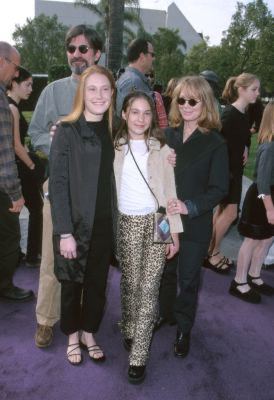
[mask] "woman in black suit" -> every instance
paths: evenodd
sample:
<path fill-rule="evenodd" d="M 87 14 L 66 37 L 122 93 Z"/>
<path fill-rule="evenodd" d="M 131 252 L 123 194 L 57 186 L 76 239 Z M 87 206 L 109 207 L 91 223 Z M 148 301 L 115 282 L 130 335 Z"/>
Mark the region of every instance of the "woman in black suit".
<path fill-rule="evenodd" d="M 169 202 L 167 211 L 171 214 L 181 213 L 184 229 L 181 237 L 178 263 L 180 291 L 173 305 L 171 291 L 176 294 L 176 282 L 172 278 L 176 272 L 176 262 L 167 267 L 164 273 L 160 296 L 160 308 L 170 309 L 172 308 L 178 327 L 174 351 L 176 356 L 184 357 L 189 353 L 190 335 L 196 311 L 198 290 L 202 263 L 207 251 L 212 232 L 212 209 L 227 195 L 228 185 L 228 158 L 226 144 L 219 134 L 220 124 L 219 114 L 212 90 L 204 78 L 197 76 L 189 76 L 181 79 L 174 91 L 169 118 L 171 127 L 166 129 L 166 136 L 168 145 L 176 150 L 177 157 L 175 171 L 175 175 L 178 199 Z M 163 295 L 167 287 L 167 296 Z"/>

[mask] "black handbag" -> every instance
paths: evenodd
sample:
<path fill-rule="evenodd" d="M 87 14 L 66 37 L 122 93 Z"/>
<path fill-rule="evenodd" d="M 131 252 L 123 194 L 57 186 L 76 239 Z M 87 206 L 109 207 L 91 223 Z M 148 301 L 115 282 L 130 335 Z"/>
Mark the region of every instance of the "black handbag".
<path fill-rule="evenodd" d="M 173 243 L 173 241 L 170 230 L 170 224 L 168 218 L 166 214 L 166 210 L 164 207 L 160 207 L 159 204 L 158 200 L 148 183 L 140 169 L 137 162 L 136 161 L 131 149 L 130 145 L 128 143 L 130 153 L 135 163 L 137 168 L 146 184 L 153 196 L 156 200 L 157 204 L 157 211 L 154 213 L 153 218 L 153 241 L 154 243 L 163 244 L 169 244 Z"/>

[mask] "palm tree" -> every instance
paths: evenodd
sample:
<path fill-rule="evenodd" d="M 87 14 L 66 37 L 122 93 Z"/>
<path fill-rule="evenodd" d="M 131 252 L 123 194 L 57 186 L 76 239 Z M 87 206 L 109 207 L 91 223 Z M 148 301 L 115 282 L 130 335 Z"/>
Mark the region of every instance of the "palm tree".
<path fill-rule="evenodd" d="M 124 12 L 125 0 L 109 0 L 109 38 L 107 52 L 108 56 L 107 60 L 107 64 L 108 68 L 114 72 L 118 70 L 121 65 L 122 55 L 123 51 L 122 47 L 123 43 Z"/>
<path fill-rule="evenodd" d="M 98 32 L 105 42 L 106 56 L 106 65 L 113 71 L 117 71 L 121 64 L 123 45 L 123 39 L 124 35 L 137 36 L 128 26 L 124 25 L 124 21 L 142 28 L 144 28 L 139 16 L 139 0 L 100 0 L 96 5 L 90 0 L 75 0 L 75 6 L 80 6 L 85 7 L 100 17 L 100 20 L 95 27 Z M 129 8 L 125 10 L 125 5 L 129 6 Z"/>

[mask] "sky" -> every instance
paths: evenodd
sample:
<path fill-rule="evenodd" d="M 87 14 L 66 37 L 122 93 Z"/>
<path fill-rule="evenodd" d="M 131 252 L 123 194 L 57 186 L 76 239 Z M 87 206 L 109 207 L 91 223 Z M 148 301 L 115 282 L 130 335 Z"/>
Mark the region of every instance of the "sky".
<path fill-rule="evenodd" d="M 175 3 L 197 32 L 202 33 L 210 38 L 209 45 L 219 45 L 223 34 L 221 33 L 229 27 L 232 15 L 235 13 L 237 0 L 176 0 L 140 0 L 141 7 L 146 8 L 164 10 L 173 2 Z M 15 25 L 18 24 L 21 26 L 25 24 L 27 18 L 34 19 L 34 0 L 1 0 L 1 12 L 0 35 L 0 40 L 12 43 L 12 34 L 15 30 Z M 265 2 L 274 16 L 274 0 L 265 0 Z M 247 4 L 249 0 L 243 0 L 240 2 Z"/>

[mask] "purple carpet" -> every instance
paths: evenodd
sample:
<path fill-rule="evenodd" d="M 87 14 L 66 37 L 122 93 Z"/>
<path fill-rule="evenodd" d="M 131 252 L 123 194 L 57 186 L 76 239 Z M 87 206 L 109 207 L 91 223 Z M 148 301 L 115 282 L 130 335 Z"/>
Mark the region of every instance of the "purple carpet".
<path fill-rule="evenodd" d="M 147 369 L 147 378 L 143 384 L 136 386 L 127 383 L 127 354 L 122 345 L 121 338 L 117 324 L 120 318 L 119 287 L 120 272 L 116 269 L 111 267 L 109 276 L 108 299 L 105 316 L 96 340 L 104 348 L 107 358 L 103 365 L 94 365 L 84 353 L 84 362 L 78 367 L 71 366 L 66 360 L 66 338 L 56 325 L 54 341 L 51 347 L 43 350 L 36 348 L 33 339 L 36 325 L 35 316 L 35 302 L 17 304 L 0 301 L 0 400 L 19 400 L 153 400 L 274 400 L 274 297 L 270 298 L 264 296 L 261 304 L 257 305 L 248 304 L 233 297 L 228 294 L 228 287 L 234 273 L 225 277 L 208 270 L 203 270 L 202 283 L 199 300 L 199 306 L 195 326 L 193 330 L 191 351 L 188 357 L 183 360 L 174 358 L 171 347 L 175 336 L 175 327 L 164 327 L 155 334 L 151 348 L 151 354 Z M 14 279 L 17 285 L 37 291 L 39 271 L 20 266 Z M 274 271 L 263 271 L 263 277 L 268 283 L 274 285 Z"/>

